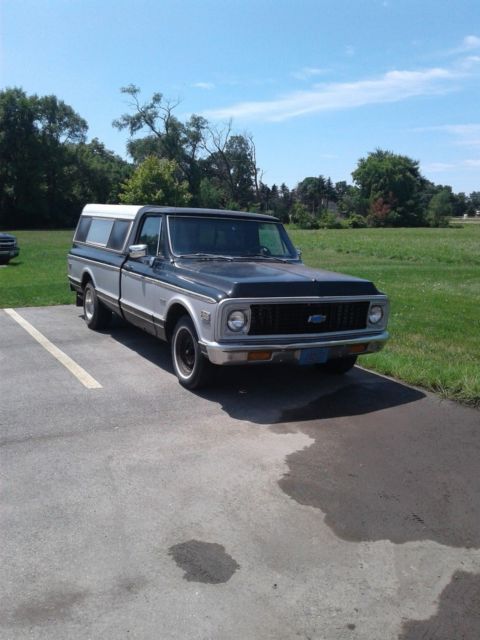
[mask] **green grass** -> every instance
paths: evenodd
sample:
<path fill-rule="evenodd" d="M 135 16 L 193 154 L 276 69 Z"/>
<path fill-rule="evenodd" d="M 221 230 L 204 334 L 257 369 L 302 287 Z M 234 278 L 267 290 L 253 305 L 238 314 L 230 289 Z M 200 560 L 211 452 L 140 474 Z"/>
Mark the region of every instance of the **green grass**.
<path fill-rule="evenodd" d="M 389 329 L 392 336 L 384 351 L 361 358 L 360 363 L 369 368 L 440 393 L 445 397 L 480 407 L 480 226 L 469 225 L 464 228 L 444 229 L 368 229 L 308 231 L 290 230 L 294 243 L 303 250 L 303 259 L 308 265 L 348 273 L 373 280 L 379 289 L 388 294 L 391 302 Z"/>
<path fill-rule="evenodd" d="M 387 293 L 391 301 L 390 330 L 392 337 L 383 352 L 362 357 L 359 362 L 369 368 L 440 393 L 446 397 L 480 407 L 480 225 L 470 224 L 462 228 L 444 229 L 363 229 L 306 231 L 290 229 L 294 243 L 303 250 L 303 258 L 307 265 L 348 273 L 373 280 L 381 291 Z M 18 231 L 17 235 L 21 249 L 21 255 L 0 271 L 0 307 L 34 306 L 73 303 L 74 299 L 67 282 L 66 255 L 71 244 L 72 231 Z"/>
<path fill-rule="evenodd" d="M 66 256 L 71 244 L 74 230 L 62 230 L 60 231 L 12 231 L 17 238 L 20 249 L 20 256 L 10 261 L 8 266 L 0 268 L 0 308 L 11 307 L 36 306 L 62 304 L 68 304 L 74 302 L 74 294 L 70 291 L 67 278 L 67 267 Z"/>

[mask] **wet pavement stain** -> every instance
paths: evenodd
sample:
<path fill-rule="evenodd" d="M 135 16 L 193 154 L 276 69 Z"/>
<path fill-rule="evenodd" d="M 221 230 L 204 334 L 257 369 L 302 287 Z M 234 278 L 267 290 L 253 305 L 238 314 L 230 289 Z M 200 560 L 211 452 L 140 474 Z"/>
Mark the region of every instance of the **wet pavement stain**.
<path fill-rule="evenodd" d="M 347 385 L 315 399 L 305 406 L 285 410 L 271 429 L 276 433 L 302 432 L 314 440 L 313 444 L 286 457 L 288 471 L 279 481 L 280 488 L 298 503 L 320 509 L 325 515 L 325 523 L 342 539 L 353 542 L 387 540 L 398 544 L 427 539 L 452 547 L 480 548 L 480 475 L 477 470 L 480 448 L 480 413 L 467 408 L 457 407 L 464 415 L 452 422 L 445 417 L 445 411 L 440 402 L 436 405 L 420 392 L 390 380 L 378 378 L 372 383 L 368 382 Z"/>
<path fill-rule="evenodd" d="M 438 612 L 427 620 L 413 620 L 403 623 L 399 640 L 479 640 L 480 636 L 480 575 L 459 571 L 453 575 L 452 580 L 442 593 L 439 600 Z"/>
<path fill-rule="evenodd" d="M 221 544 L 204 542 L 196 540 L 192 540 L 170 547 L 169 554 L 175 561 L 178 566 L 185 572 L 183 576 L 185 580 L 190 581 L 212 584 L 226 583 L 241 566 L 227 553 Z"/>
<path fill-rule="evenodd" d="M 75 607 L 82 604 L 89 592 L 85 590 L 57 590 L 50 591 L 41 596 L 27 601 L 16 608 L 10 618 L 9 622 L 14 625 L 23 625 L 27 626 L 34 625 L 46 625 L 71 619 Z"/>

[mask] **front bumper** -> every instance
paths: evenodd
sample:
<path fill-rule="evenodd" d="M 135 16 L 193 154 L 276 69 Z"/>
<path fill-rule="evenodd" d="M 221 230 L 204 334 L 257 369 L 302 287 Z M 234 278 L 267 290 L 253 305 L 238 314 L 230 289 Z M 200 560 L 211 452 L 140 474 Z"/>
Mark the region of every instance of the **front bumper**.
<path fill-rule="evenodd" d="M 0 258 L 14 258 L 18 256 L 19 254 L 19 248 L 16 247 L 12 249 L 0 249 Z"/>
<path fill-rule="evenodd" d="M 328 360 L 354 355 L 359 355 L 376 352 L 382 349 L 389 337 L 387 330 L 380 333 L 364 334 L 360 336 L 346 337 L 326 337 L 313 341 L 279 343 L 275 341 L 261 343 L 257 341 L 253 343 L 213 343 L 202 341 L 198 342 L 202 352 L 213 364 L 222 365 L 230 365 L 272 362 L 277 363 L 300 362 L 304 360 L 303 352 L 314 349 L 325 349 L 324 358 Z M 255 353 L 262 354 L 262 359 L 256 359 Z"/>

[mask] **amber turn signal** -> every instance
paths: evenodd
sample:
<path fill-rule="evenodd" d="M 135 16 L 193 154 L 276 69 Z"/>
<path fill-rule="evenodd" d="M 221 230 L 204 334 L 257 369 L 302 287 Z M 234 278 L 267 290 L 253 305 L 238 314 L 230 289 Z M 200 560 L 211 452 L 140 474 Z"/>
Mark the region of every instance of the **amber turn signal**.
<path fill-rule="evenodd" d="M 248 352 L 248 361 L 261 361 L 270 360 L 271 358 L 272 352 L 270 351 L 255 351 L 251 352 Z"/>
<path fill-rule="evenodd" d="M 354 354 L 361 353 L 365 351 L 366 351 L 368 345 L 366 344 L 358 344 L 354 345 L 350 345 L 349 352 Z"/>

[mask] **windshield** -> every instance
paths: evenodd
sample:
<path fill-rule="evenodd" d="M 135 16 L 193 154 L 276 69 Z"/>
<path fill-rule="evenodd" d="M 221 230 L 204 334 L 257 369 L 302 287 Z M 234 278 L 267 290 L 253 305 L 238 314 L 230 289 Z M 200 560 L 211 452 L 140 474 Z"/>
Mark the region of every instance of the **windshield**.
<path fill-rule="evenodd" d="M 175 216 L 169 218 L 170 235 L 173 253 L 177 256 L 190 257 L 247 257 L 293 259 L 298 259 L 297 254 L 285 230 L 281 224 L 256 220 L 228 218 L 186 217 Z"/>

